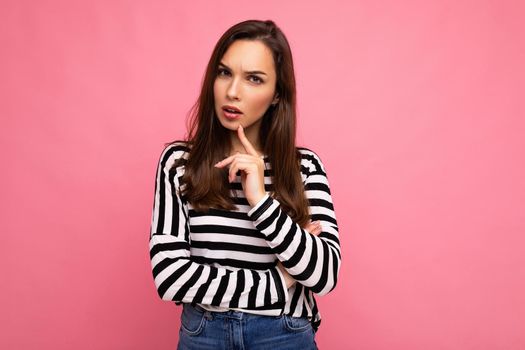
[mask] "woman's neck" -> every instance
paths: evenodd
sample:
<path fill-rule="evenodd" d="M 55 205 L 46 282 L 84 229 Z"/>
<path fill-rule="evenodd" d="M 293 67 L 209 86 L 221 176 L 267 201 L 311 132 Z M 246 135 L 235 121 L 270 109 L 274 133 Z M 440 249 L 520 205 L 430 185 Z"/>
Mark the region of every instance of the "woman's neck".
<path fill-rule="evenodd" d="M 233 145 L 230 149 L 230 156 L 235 154 L 238 152 L 244 154 L 248 153 L 244 147 L 239 140 L 239 143 L 235 145 Z M 252 142 L 252 144 L 257 152 L 260 156 L 264 154 L 263 150 L 261 149 L 259 145 L 254 145 Z"/>
<path fill-rule="evenodd" d="M 243 130 L 246 137 L 250 143 L 260 155 L 264 155 L 259 141 L 259 130 L 254 127 L 258 125 L 253 125 Z M 241 153 L 247 153 L 246 149 L 239 138 L 237 129 L 234 131 L 230 131 L 231 138 L 230 141 L 230 155 L 234 155 L 238 151 Z"/>

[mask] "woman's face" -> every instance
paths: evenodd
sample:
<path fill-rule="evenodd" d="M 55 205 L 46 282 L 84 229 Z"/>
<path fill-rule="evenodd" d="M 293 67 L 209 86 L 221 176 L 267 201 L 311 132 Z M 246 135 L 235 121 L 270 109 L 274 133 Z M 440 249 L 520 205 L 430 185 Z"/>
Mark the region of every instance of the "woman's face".
<path fill-rule="evenodd" d="M 218 72 L 214 84 L 215 111 L 220 123 L 226 128 L 236 132 L 239 123 L 250 135 L 257 135 L 264 114 L 272 102 L 277 102 L 278 97 L 275 98 L 276 75 L 272 52 L 262 42 L 257 40 L 253 41 L 240 39 L 233 42 L 224 54 L 217 68 Z M 233 115 L 234 118 L 229 118 L 223 109 L 225 105 L 237 107 L 242 113 Z"/>

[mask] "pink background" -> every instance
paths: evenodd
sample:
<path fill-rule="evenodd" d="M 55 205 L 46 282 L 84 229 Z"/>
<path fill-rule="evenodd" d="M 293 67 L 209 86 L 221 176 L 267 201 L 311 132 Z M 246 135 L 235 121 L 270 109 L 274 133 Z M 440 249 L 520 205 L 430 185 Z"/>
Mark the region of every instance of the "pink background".
<path fill-rule="evenodd" d="M 0 184 L 2 236 L 0 255 L 2 269 L 0 349 L 175 349 L 181 308 L 161 300 L 156 293 L 149 264 L 148 243 L 156 163 L 165 142 L 184 136 L 185 116 L 197 96 L 206 63 L 217 39 L 230 25 L 249 18 L 275 20 L 289 38 L 294 55 L 298 84 L 299 144 L 316 150 L 326 165 L 340 228 L 343 260 L 338 287 L 327 296 L 318 299 L 323 320 L 316 339 L 321 349 L 477 349 L 525 349 L 525 125 L 524 116 L 525 8 L 522 1 L 319 1 L 264 1 L 250 5 L 243 1 L 39 1 L 3 0 L 0 5 L 0 99 L 2 167 Z"/>

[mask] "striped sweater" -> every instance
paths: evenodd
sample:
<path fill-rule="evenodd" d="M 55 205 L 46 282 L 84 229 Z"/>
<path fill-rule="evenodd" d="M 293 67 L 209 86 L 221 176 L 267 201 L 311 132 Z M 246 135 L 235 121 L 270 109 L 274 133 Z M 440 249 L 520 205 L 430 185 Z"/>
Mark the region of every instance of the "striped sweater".
<path fill-rule="evenodd" d="M 174 302 L 178 305 L 185 303 L 197 304 L 207 310 L 216 311 L 236 310 L 251 313 L 276 316 L 284 314 L 298 317 L 307 316 L 316 332 L 322 320 L 313 294 L 321 296 L 331 291 L 336 285 L 341 263 L 341 252 L 336 218 L 325 168 L 318 155 L 309 149 L 300 147 L 301 159 L 301 174 L 309 206 L 311 221 L 321 221 L 322 232 L 316 236 L 306 231 L 293 221 L 270 194 L 273 189 L 271 180 L 272 170 L 267 156 L 264 156 L 265 163 L 264 180 L 267 194 L 252 208 L 244 196 L 239 174 L 230 185 L 237 212 L 213 208 L 205 213 L 195 211 L 182 194 L 184 189 L 182 178 L 185 162 L 190 151 L 188 144 L 182 141 L 176 141 L 163 149 L 157 167 L 149 245 L 151 264 L 156 289 L 161 299 Z M 279 260 L 297 282 L 287 290 L 284 277 L 276 265 Z M 181 162 L 175 167 L 175 162 L 181 158 Z"/>

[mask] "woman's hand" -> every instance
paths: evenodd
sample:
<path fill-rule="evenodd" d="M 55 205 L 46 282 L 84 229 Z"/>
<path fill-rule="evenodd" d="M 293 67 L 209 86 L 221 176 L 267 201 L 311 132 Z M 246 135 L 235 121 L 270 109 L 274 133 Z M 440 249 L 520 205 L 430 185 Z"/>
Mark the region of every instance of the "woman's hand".
<path fill-rule="evenodd" d="M 281 261 L 278 261 L 277 266 L 283 275 L 285 279 L 287 288 L 290 288 L 296 281 L 286 270 L 282 264 Z M 305 228 L 306 231 L 312 234 L 317 236 L 318 235 L 322 232 L 322 228 L 320 223 L 319 221 L 315 221 L 315 222 L 310 221 Z"/>
<path fill-rule="evenodd" d="M 215 167 L 221 168 L 229 164 L 231 164 L 229 168 L 229 182 L 233 181 L 236 175 L 237 171 L 241 170 L 241 184 L 247 200 L 252 207 L 260 201 L 266 194 L 264 186 L 264 170 L 265 166 L 264 161 L 259 155 L 247 138 L 241 125 L 239 125 L 238 132 L 238 136 L 247 153 L 246 155 L 239 152 L 216 163 Z"/>

